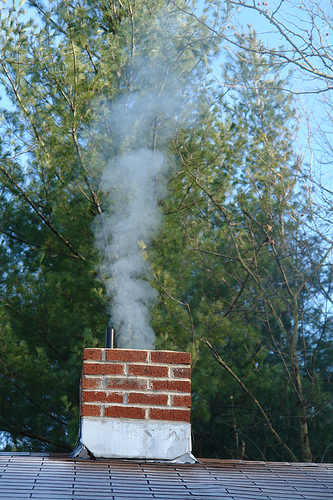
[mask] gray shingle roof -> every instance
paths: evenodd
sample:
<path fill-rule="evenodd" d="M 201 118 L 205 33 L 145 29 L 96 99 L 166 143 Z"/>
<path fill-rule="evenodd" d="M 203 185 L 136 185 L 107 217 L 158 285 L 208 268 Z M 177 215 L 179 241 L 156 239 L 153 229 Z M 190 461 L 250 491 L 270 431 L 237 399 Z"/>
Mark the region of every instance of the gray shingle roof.
<path fill-rule="evenodd" d="M 189 464 L 156 463 L 141 461 L 111 460 L 88 460 L 72 459 L 65 455 L 14 453 L 0 453 L 0 498 L 5 499 L 82 500 L 146 500 L 150 499 L 177 500 L 187 499 L 194 500 L 324 500 L 333 499 L 333 464 L 302 464 L 254 462 L 203 459 L 201 463 Z"/>

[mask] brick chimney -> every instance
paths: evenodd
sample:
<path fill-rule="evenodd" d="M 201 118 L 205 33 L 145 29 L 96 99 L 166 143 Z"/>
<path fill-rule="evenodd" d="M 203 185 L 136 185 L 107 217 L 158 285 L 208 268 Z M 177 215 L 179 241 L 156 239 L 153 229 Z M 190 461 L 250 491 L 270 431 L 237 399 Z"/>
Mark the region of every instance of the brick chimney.
<path fill-rule="evenodd" d="M 82 449 L 95 457 L 114 458 L 133 458 L 153 460 L 166 460 L 184 462 L 196 461 L 191 454 L 191 440 L 190 409 L 191 405 L 190 354 L 184 352 L 97 348 L 84 349 L 84 359 L 81 386 L 81 425 L 80 450 L 76 455 L 82 456 Z"/>

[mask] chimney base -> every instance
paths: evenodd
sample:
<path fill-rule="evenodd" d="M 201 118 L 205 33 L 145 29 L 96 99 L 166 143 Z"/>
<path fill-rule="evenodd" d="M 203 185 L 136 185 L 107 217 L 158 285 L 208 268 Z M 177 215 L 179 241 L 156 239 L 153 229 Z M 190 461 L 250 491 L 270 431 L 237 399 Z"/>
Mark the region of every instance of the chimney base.
<path fill-rule="evenodd" d="M 175 422 L 155 422 L 146 420 L 116 419 L 91 419 L 83 418 L 81 422 L 81 444 L 88 449 L 91 454 L 97 458 L 118 458 L 173 461 L 185 455 L 189 460 L 191 452 L 191 427 L 189 423 Z"/>

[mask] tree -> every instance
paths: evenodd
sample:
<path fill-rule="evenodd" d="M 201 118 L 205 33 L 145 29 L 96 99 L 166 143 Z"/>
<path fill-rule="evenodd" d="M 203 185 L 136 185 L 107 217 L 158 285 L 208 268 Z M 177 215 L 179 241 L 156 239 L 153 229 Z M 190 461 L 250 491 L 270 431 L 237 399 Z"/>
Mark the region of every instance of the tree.
<path fill-rule="evenodd" d="M 292 69 L 298 69 L 302 77 L 302 82 L 312 82 L 303 89 L 296 89 L 296 92 L 324 92 L 329 93 L 332 87 L 331 83 L 333 78 L 332 67 L 329 62 L 333 57 L 331 45 L 329 39 L 332 26 L 327 7 L 314 0 L 295 2 L 291 0 L 284 2 L 279 1 L 268 4 L 267 2 L 252 2 L 233 0 L 228 0 L 224 9 L 220 2 L 207 1 L 201 16 L 197 15 L 195 11 L 181 5 L 174 1 L 175 6 L 205 26 L 213 35 L 225 41 L 237 51 L 243 49 L 250 50 L 254 53 L 266 55 L 280 61 L 285 65 L 290 65 Z M 270 29 L 270 39 L 273 33 L 279 40 L 275 47 L 268 44 L 264 44 L 258 39 L 256 44 L 251 43 L 251 48 L 248 47 L 252 37 L 247 32 L 241 19 L 241 14 L 256 14 L 255 19 L 264 29 Z M 286 89 L 292 89 L 291 85 L 296 82 L 286 82 Z"/>
<path fill-rule="evenodd" d="M 207 1 L 200 15 L 194 10 L 173 2 L 177 8 L 202 24 L 214 37 L 219 39 L 233 50 L 250 50 L 254 53 L 265 55 L 279 61 L 284 71 L 293 71 L 294 77 L 285 82 L 284 91 L 303 96 L 298 111 L 302 138 L 298 139 L 299 148 L 303 150 L 304 161 L 302 168 L 304 175 L 308 177 L 308 190 L 317 189 L 313 201 L 313 215 L 316 220 L 314 224 L 320 225 L 323 221 L 322 214 L 327 211 L 326 204 L 331 205 L 332 201 L 328 170 L 332 160 L 331 128 L 332 124 L 332 45 L 330 41 L 332 25 L 329 10 L 332 2 L 322 4 L 316 0 L 294 1 L 252 2 L 232 0 L 226 3 Z M 249 20 L 265 41 L 249 46 L 249 37 L 247 27 Z M 219 76 L 215 74 L 217 81 Z"/>
<path fill-rule="evenodd" d="M 90 226 L 93 219 L 103 209 L 103 200 L 99 187 L 101 170 L 109 158 L 118 155 L 122 145 L 116 144 L 108 123 L 103 120 L 103 110 L 112 102 L 118 101 L 130 92 L 141 92 L 140 80 L 145 78 L 142 61 L 153 66 L 149 83 L 158 91 L 168 75 L 161 75 L 163 69 L 177 76 L 182 89 L 195 96 L 187 77 L 193 78 L 193 85 L 204 66 L 202 61 L 208 51 L 202 29 L 162 2 L 129 2 L 125 5 L 109 2 L 51 2 L 49 6 L 31 0 L 28 14 L 14 4 L 1 10 L 1 84 L 10 103 L 1 110 L 0 204 L 1 262 L 0 318 L 1 344 L 0 390 L 1 394 L 1 429 L 10 446 L 27 449 L 46 448 L 50 450 L 71 449 L 75 442 L 78 426 L 79 381 L 83 346 L 102 345 L 107 318 L 107 299 L 103 284 L 96 278 L 100 257 L 94 245 L 94 237 Z M 97 120 L 106 125 L 103 136 L 96 134 Z M 29 20 L 28 15 L 35 16 L 39 21 Z"/>
<path fill-rule="evenodd" d="M 162 2 L 51 2 L 49 8 L 32 0 L 29 7 L 40 16 L 37 24 L 26 19 L 20 6 L 1 11 L 1 83 L 11 104 L 2 109 L 0 172 L 1 283 L 0 288 L 0 355 L 1 428 L 10 448 L 62 450 L 72 449 L 78 426 L 78 389 L 83 346 L 101 346 L 108 319 L 107 289 L 97 273 L 102 259 L 95 247 L 91 223 L 109 205 L 100 189 L 101 174 L 108 161 L 129 150 L 144 147 L 162 149 L 170 164 L 168 198 L 160 204 L 166 218 L 159 238 L 143 250 L 153 266 L 155 284 L 161 298 L 153 313 L 157 347 L 190 350 L 193 356 L 193 425 L 196 450 L 206 454 L 253 458 L 278 459 L 321 457 L 329 458 L 331 387 L 329 357 L 332 347 L 330 310 L 323 312 L 322 299 L 330 294 L 330 269 L 317 248 L 320 235 L 312 221 L 311 201 L 300 188 L 299 159 L 294 157 L 291 129 L 294 125 L 292 102 L 283 92 L 285 82 L 275 76 L 281 67 L 252 48 L 260 45 L 253 33 L 246 37 L 250 42 L 225 71 L 222 89 L 218 88 L 209 71 L 210 56 L 216 53 L 218 37 L 187 11 Z M 224 374 L 201 339 L 205 337 L 231 370 Z M 143 103 L 128 132 L 120 129 L 138 103 Z M 168 114 L 159 106 L 166 87 L 173 101 Z M 259 402 L 277 435 L 267 431 L 255 400 Z M 329 256 L 330 242 L 327 236 L 325 253 Z"/>
<path fill-rule="evenodd" d="M 321 419 L 325 420 L 323 380 L 317 368 L 322 362 L 320 350 L 324 340 L 330 350 L 332 338 L 326 327 L 328 318 L 321 315 L 320 298 L 327 279 L 325 260 L 332 247 L 327 247 L 323 257 L 318 249 L 318 239 L 314 231 L 309 235 L 310 201 L 298 188 L 301 177 L 298 158 L 294 156 L 291 135 L 293 113 L 290 97 L 283 92 L 285 81 L 276 77 L 277 69 L 275 62 L 251 51 L 251 43 L 258 44 L 253 32 L 248 35 L 250 48 L 238 53 L 234 62 L 225 68 L 224 87 L 230 89 L 229 97 L 220 101 L 224 116 L 219 123 L 220 141 L 209 140 L 219 150 L 212 161 L 206 163 L 194 156 L 189 146 L 182 156 L 181 207 L 197 206 L 183 215 L 184 237 L 181 252 L 183 273 L 177 272 L 175 282 L 171 278 L 170 261 L 161 288 L 170 325 L 173 316 L 187 337 L 195 357 L 194 382 L 194 418 L 198 441 L 206 442 L 210 454 L 224 447 L 239 457 L 243 457 L 245 442 L 250 458 L 259 456 L 250 439 L 262 452 L 261 457 L 311 460 L 311 442 L 315 443 L 316 432 L 311 433 Z M 215 353 L 223 352 L 224 363 L 235 376 L 233 380 L 218 382 L 218 375 L 207 359 L 199 340 L 203 336 L 215 345 Z M 262 432 L 263 414 L 252 404 L 255 399 L 271 420 L 272 433 L 285 445 L 284 450 L 276 447 L 275 439 Z M 189 289 L 181 286 L 182 295 L 176 285 L 185 274 Z M 209 442 L 209 435 L 202 425 L 205 418 L 210 434 L 214 427 L 214 443 Z M 189 203 L 191 192 L 195 193 L 195 201 Z M 236 450 L 232 452 L 233 442 L 237 443 Z M 221 426 L 228 437 L 222 437 Z M 177 333 L 170 332 L 174 341 Z M 202 382 L 206 374 L 207 386 Z M 222 442 L 217 446 L 218 435 Z"/>

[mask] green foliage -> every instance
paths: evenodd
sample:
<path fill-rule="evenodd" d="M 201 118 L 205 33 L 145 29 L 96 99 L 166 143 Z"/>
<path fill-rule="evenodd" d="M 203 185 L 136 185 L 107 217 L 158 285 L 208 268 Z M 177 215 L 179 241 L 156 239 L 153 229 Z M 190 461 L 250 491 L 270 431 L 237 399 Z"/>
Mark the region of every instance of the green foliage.
<path fill-rule="evenodd" d="M 127 147 L 140 147 L 140 134 L 129 143 L 119 144 L 110 126 L 108 108 L 125 97 L 154 92 L 156 96 L 166 81 L 176 102 L 194 99 L 197 78 L 205 68 L 206 57 L 216 49 L 199 25 L 163 2 L 129 2 L 125 5 L 109 2 L 51 2 L 47 5 L 33 0 L 26 14 L 21 6 L 1 9 L 1 57 L 0 82 L 10 103 L 1 110 L 0 193 L 0 257 L 1 261 L 0 316 L 2 369 L 0 374 L 1 428 L 10 445 L 20 449 L 46 448 L 51 450 L 70 449 L 74 445 L 78 428 L 78 399 L 83 347 L 102 345 L 107 319 L 107 300 L 103 284 L 97 280 L 99 260 L 90 226 L 93 219 L 101 210 L 102 197 L 99 190 L 100 174 L 106 162 Z M 158 123 L 158 131 L 147 130 L 144 144 L 154 148 L 163 134 L 168 134 L 168 124 Z"/>
<path fill-rule="evenodd" d="M 300 186 L 299 161 L 293 150 L 294 109 L 276 62 L 250 50 L 258 44 L 255 33 L 249 32 L 247 49 L 230 59 L 222 70 L 223 88 L 210 80 L 208 59 L 218 52 L 216 41 L 195 18 L 172 6 L 163 2 L 50 2 L 48 7 L 31 0 L 29 10 L 39 21 L 27 20 L 22 8 L 1 9 L 1 83 L 11 104 L 1 109 L 0 190 L 0 428 L 9 449 L 71 450 L 78 431 L 79 380 L 84 346 L 102 346 L 107 319 L 107 300 L 103 283 L 98 278 L 99 259 L 90 225 L 104 203 L 98 184 L 106 162 L 128 148 L 166 147 L 170 165 L 167 197 L 161 205 L 165 221 L 159 237 L 145 251 L 153 267 L 153 281 L 161 297 L 152 314 L 157 348 L 186 350 L 192 352 L 194 451 L 196 455 L 271 460 L 291 460 L 289 455 L 270 431 L 250 394 L 260 402 L 278 435 L 300 459 L 328 459 L 332 456 L 332 379 L 331 374 L 332 338 L 330 314 L 323 309 L 333 278 L 323 259 L 320 238 L 311 227 L 311 206 Z M 125 101 L 124 115 L 129 114 L 136 98 L 145 104 L 133 128 L 119 139 L 119 125 L 125 116 L 110 115 L 110 108 Z M 216 362 L 202 340 L 210 340 L 232 371 L 243 381 L 249 393 Z M 167 88 L 171 104 L 168 117 L 160 113 L 161 88 Z M 157 112 L 150 123 L 146 112 L 152 104 Z M 304 421 L 309 429 L 310 442 L 304 444 Z"/>
<path fill-rule="evenodd" d="M 174 147 L 182 168 L 174 178 L 169 202 L 165 208 L 167 218 L 154 262 L 162 299 L 155 316 L 155 328 L 160 334 L 159 346 L 190 350 L 193 355 L 193 427 L 195 452 L 207 456 L 276 460 L 291 460 L 291 455 L 269 431 L 259 409 L 235 379 L 216 364 L 199 339 L 206 337 L 222 355 L 227 364 L 259 402 L 280 438 L 293 452 L 299 460 L 311 460 L 311 451 L 317 459 L 330 441 L 332 428 L 326 427 L 319 440 L 315 430 L 331 404 L 331 398 L 321 384 L 323 380 L 316 367 L 321 361 L 321 348 L 325 340 L 328 353 L 332 348 L 332 332 L 325 327 L 328 317 L 320 313 L 320 301 L 325 302 L 326 271 L 319 251 L 320 243 L 303 216 L 310 211 L 310 201 L 299 187 L 301 176 L 298 160 L 293 151 L 294 114 L 291 97 L 283 92 L 284 82 L 278 75 L 279 65 L 250 51 L 239 52 L 224 68 L 224 83 L 230 89 L 227 95 L 217 90 L 214 105 L 206 102 L 201 109 L 201 120 L 190 134 L 179 138 Z M 249 46 L 255 42 L 255 33 L 249 33 Z M 330 381 L 326 387 L 331 392 Z"/>

